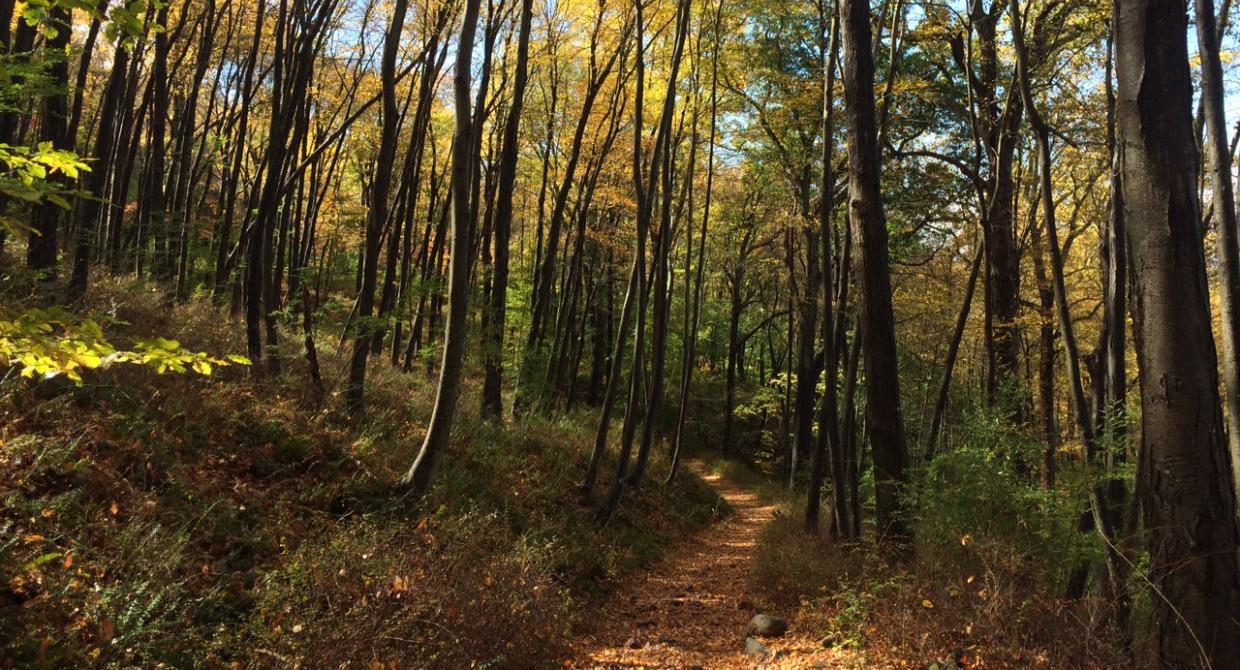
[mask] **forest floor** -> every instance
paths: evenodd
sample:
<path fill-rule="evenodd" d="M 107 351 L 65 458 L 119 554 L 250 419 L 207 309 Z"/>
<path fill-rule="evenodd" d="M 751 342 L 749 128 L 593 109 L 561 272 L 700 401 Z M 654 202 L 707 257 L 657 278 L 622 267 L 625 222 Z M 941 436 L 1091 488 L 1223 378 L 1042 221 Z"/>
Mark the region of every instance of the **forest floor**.
<path fill-rule="evenodd" d="M 563 665 L 580 669 L 664 668 L 682 670 L 694 668 L 806 668 L 847 666 L 847 652 L 825 648 L 813 635 L 794 626 L 782 637 L 756 638 L 766 649 L 766 653 L 747 653 L 746 630 L 751 618 L 758 612 L 787 618 L 789 613 L 773 611 L 761 612 L 762 594 L 754 592 L 752 572 L 762 530 L 774 520 L 777 507 L 753 489 L 710 471 L 706 464 L 694 460 L 689 467 L 727 501 L 736 514 L 689 537 L 648 570 L 632 574 L 595 613 L 581 622 L 582 634 L 570 643 L 570 657 Z"/>

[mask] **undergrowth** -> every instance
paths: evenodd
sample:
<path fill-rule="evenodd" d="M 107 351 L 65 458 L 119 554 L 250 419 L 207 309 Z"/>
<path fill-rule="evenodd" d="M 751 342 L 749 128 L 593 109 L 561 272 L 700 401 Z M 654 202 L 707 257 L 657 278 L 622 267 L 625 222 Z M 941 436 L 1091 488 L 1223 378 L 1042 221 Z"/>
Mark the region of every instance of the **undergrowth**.
<path fill-rule="evenodd" d="M 824 533 L 811 537 L 804 532 L 804 495 L 789 495 L 785 486 L 765 484 L 759 490 L 778 507 L 774 519 L 761 534 L 752 571 L 755 591 L 765 595 L 769 610 L 793 613 L 794 624 L 828 646 L 838 648 L 849 667 L 950 667 L 948 660 L 970 668 L 1124 668 L 1132 663 L 1114 643 L 1113 611 L 1101 594 L 1073 601 L 1063 597 L 1062 586 L 1072 568 L 1085 558 L 1098 567 L 1096 544 L 1075 530 L 1089 478 L 1085 472 L 1063 471 L 1058 489 L 1045 492 L 993 448 L 966 446 L 947 452 L 916 473 L 908 492 L 916 543 L 912 559 L 895 559 L 873 542 L 873 528 L 867 527 L 860 542 L 831 541 Z M 867 517 L 872 515 L 872 489 L 866 497 Z M 763 473 L 733 474 L 763 480 Z"/>
<path fill-rule="evenodd" d="M 605 530 L 593 522 L 595 501 L 583 500 L 576 488 L 592 444 L 592 412 L 523 422 L 519 427 L 499 428 L 476 418 L 477 388 L 466 385 L 458 428 L 430 493 L 421 501 L 398 495 L 394 485 L 417 452 L 433 400 L 434 382 L 423 370 L 401 375 L 377 356 L 368 378 L 368 420 L 358 424 L 337 410 L 346 360 L 323 328 L 319 350 L 331 394 L 322 408 L 315 404 L 299 352 L 300 337 L 287 334 L 280 376 L 253 379 L 245 371 L 225 369 L 206 379 L 115 369 L 90 374 L 81 386 L 7 378 L 0 386 L 0 571 L 0 667 L 260 667 L 538 668 L 557 655 L 574 620 L 621 575 L 653 560 L 670 541 L 723 515 L 725 506 L 705 484 L 687 473 L 667 488 L 654 481 L 667 465 L 663 454 L 654 454 L 651 483 L 628 495 L 617 519 Z M 170 307 L 160 294 L 139 284 L 103 280 L 84 309 L 99 316 L 117 341 L 154 332 L 211 353 L 244 351 L 239 325 L 205 300 Z"/>

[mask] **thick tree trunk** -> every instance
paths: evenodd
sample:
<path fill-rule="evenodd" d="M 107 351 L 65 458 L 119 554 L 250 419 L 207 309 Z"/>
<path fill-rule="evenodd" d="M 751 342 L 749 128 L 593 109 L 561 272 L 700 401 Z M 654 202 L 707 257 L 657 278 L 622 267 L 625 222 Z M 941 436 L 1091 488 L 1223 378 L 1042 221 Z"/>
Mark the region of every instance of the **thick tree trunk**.
<path fill-rule="evenodd" d="M 875 487 L 878 534 L 882 540 L 901 545 L 910 545 L 911 531 L 907 524 L 902 489 L 907 480 L 907 455 L 900 403 L 898 368 L 888 251 L 888 236 L 880 189 L 880 161 L 873 89 L 874 72 L 869 5 L 865 0 L 843 0 L 840 11 L 844 50 L 844 90 L 848 123 L 849 211 L 852 224 L 857 228 L 860 247 L 861 319 L 866 382 L 866 424 L 869 431 L 875 470 Z"/>
<path fill-rule="evenodd" d="M 1240 575 L 1236 501 L 1231 460 L 1225 441 L 1219 404 L 1217 359 L 1213 341 L 1197 191 L 1198 152 L 1192 129 L 1192 92 L 1186 40 L 1187 16 L 1183 0 L 1118 0 L 1117 5 L 1116 61 L 1124 214 L 1132 252 L 1137 350 L 1142 380 L 1142 455 L 1139 468 L 1147 474 L 1139 490 L 1150 552 L 1150 575 L 1159 595 L 1151 599 L 1156 627 L 1158 668 L 1235 667 L 1240 663 L 1240 629 L 1235 618 L 1240 609 Z"/>
<path fill-rule="evenodd" d="M 58 230 L 63 208 L 50 201 L 44 201 L 36 209 L 28 242 L 26 261 L 29 268 L 40 273 L 43 278 L 50 279 L 55 277 L 58 260 Z M 69 111 L 67 97 L 68 75 L 67 64 L 63 58 L 52 62 L 46 73 L 56 92 L 44 96 L 40 124 L 40 141 L 50 143 L 56 149 L 70 150 L 71 146 L 67 133 Z M 67 48 L 72 30 L 71 10 L 54 6 L 49 12 L 46 20 L 56 31 L 55 36 L 47 41 L 46 49 L 50 52 L 62 52 Z M 57 176 L 48 181 L 55 184 L 61 181 Z"/>

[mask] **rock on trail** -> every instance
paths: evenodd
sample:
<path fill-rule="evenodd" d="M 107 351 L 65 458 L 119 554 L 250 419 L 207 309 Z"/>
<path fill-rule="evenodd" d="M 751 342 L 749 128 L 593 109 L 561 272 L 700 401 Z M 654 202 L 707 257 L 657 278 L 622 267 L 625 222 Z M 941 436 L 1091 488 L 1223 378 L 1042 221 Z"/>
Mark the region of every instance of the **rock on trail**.
<path fill-rule="evenodd" d="M 835 650 L 825 649 L 811 633 L 790 628 L 787 622 L 771 614 L 751 612 L 762 599 L 748 590 L 759 533 L 773 518 L 774 508 L 755 493 L 715 475 L 707 474 L 703 464 L 694 462 L 688 465 L 730 503 L 736 515 L 703 530 L 670 549 L 657 564 L 626 579 L 608 601 L 584 621 L 582 635 L 570 641 L 570 652 L 563 665 L 573 669 L 614 670 L 629 668 L 684 670 L 696 667 L 723 670 L 757 668 L 787 670 L 795 668 L 834 667 L 840 658 Z"/>

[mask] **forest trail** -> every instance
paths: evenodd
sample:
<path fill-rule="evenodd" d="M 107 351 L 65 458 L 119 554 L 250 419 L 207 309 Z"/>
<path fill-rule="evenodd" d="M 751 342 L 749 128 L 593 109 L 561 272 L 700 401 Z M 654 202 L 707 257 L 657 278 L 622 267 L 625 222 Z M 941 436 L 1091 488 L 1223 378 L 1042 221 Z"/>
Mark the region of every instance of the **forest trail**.
<path fill-rule="evenodd" d="M 783 637 L 760 639 L 770 653 L 766 658 L 746 654 L 746 628 L 757 611 L 753 604 L 761 600 L 750 592 L 750 572 L 761 529 L 773 519 L 775 508 L 755 492 L 708 471 L 702 462 L 690 462 L 689 467 L 715 489 L 734 509 L 735 515 L 684 540 L 655 565 L 625 581 L 605 604 L 583 622 L 585 630 L 570 643 L 570 656 L 564 667 L 595 670 L 616 670 L 634 668 L 686 670 L 690 669 L 813 668 L 835 667 L 840 658 L 830 650 L 822 647 L 808 632 L 796 630 L 795 624 Z M 768 611 L 771 615 L 785 617 L 791 613 Z"/>

